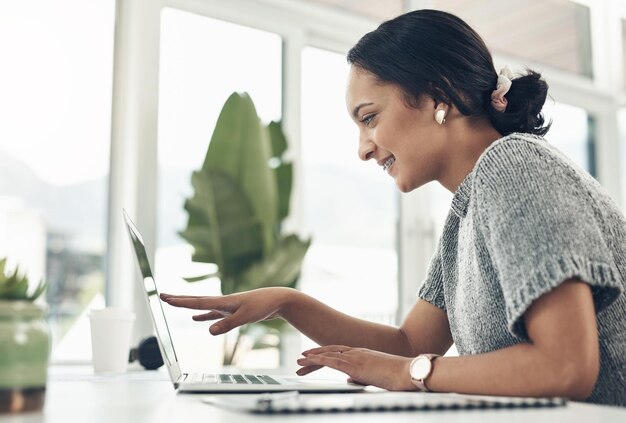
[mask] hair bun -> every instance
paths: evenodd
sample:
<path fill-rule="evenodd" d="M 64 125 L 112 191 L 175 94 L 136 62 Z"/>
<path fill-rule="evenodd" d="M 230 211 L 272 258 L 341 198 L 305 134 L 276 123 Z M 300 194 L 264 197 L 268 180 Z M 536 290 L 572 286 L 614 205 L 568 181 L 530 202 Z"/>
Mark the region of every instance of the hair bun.
<path fill-rule="evenodd" d="M 508 134 L 514 132 L 523 132 L 532 133 L 538 135 L 545 135 L 549 129 L 551 123 L 545 124 L 545 120 L 541 111 L 546 100 L 548 89 L 548 84 L 541 78 L 541 74 L 529 69 L 526 74 L 512 80 L 512 84 L 506 96 L 508 104 L 506 109 L 503 113 L 491 108 L 489 113 L 491 121 L 497 130 L 503 134 Z"/>

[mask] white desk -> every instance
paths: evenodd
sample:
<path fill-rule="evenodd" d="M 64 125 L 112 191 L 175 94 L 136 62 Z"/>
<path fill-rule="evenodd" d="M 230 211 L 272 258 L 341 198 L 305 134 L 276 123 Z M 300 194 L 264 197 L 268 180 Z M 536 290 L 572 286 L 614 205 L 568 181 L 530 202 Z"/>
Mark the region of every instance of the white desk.
<path fill-rule="evenodd" d="M 89 375 L 90 366 L 64 373 L 58 369 L 51 369 L 45 407 L 43 412 L 0 417 L 0 423 L 28 423 L 35 422 L 58 423 L 85 422 L 139 423 L 180 422 L 186 423 L 199 422 L 231 422 L 241 423 L 265 421 L 292 423 L 318 422 L 330 419 L 334 422 L 385 423 L 419 422 L 520 423 L 565 422 L 569 423 L 610 422 L 626 422 L 626 408 L 597 406 L 580 403 L 571 403 L 564 407 L 544 409 L 490 410 L 412 412 L 400 412 L 263 416 L 228 411 L 201 402 L 202 395 L 177 394 L 164 373 L 158 372 L 131 373 L 123 376 L 95 379 Z"/>

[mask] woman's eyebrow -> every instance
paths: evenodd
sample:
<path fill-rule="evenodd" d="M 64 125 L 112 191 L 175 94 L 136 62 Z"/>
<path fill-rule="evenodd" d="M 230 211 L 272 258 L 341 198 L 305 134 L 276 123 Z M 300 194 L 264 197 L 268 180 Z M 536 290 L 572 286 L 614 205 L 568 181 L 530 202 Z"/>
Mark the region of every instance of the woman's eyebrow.
<path fill-rule="evenodd" d="M 362 103 L 355 107 L 352 113 L 353 117 L 356 119 L 358 118 L 358 113 L 361 108 L 373 104 L 372 102 L 367 102 L 369 103 Z"/>

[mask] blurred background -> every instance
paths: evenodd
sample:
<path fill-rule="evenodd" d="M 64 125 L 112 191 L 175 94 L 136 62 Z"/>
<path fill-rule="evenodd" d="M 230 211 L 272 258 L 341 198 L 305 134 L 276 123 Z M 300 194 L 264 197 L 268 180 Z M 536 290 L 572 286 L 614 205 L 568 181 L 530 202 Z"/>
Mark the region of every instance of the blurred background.
<path fill-rule="evenodd" d="M 361 36 L 385 20 L 412 9 L 433 8 L 454 12 L 476 29 L 493 52 L 497 69 L 507 64 L 515 71 L 528 67 L 543 73 L 551 88 L 544 112 L 554 123 L 546 138 L 599 180 L 626 210 L 626 0 L 432 0 L 428 1 L 280 0 L 0 0 L 0 255 L 25 268 L 33 278 L 49 280 L 46 296 L 54 339 L 53 362 L 82 362 L 90 359 L 89 327 L 84 315 L 88 309 L 109 304 L 131 307 L 139 311 L 136 340 L 152 331 L 136 287 L 137 274 L 120 215 L 124 206 L 143 232 L 161 291 L 213 295 L 219 294 L 219 282 L 211 280 L 191 285 L 181 279 L 207 268 L 191 262 L 191 248 L 176 234 L 187 225 L 183 201 L 192 194 L 190 176 L 202 163 L 220 109 L 231 92 L 249 92 L 263 121 L 282 120 L 296 174 L 287 229 L 313 239 L 301 273 L 300 289 L 348 313 L 382 323 L 397 324 L 414 301 L 452 197 L 436 183 L 402 196 L 375 164 L 357 160 L 357 129 L 345 111 L 346 52 Z M 167 309 L 180 359 L 190 368 L 220 365 L 222 341 L 209 335 L 207 326 L 190 322 L 190 312 Z M 248 354 L 239 365 L 270 368 L 281 364 L 280 352 L 269 349 Z M 311 341 L 296 336 L 286 354 L 288 361 Z"/>

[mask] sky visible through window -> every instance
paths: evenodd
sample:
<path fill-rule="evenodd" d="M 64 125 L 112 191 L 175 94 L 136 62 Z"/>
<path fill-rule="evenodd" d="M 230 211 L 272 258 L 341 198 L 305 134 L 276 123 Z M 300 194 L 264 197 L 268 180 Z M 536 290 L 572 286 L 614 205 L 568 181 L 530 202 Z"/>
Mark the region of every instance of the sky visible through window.
<path fill-rule="evenodd" d="M 66 185 L 95 179 L 108 174 L 111 104 L 114 0 L 96 0 L 87 2 L 80 0 L 29 0 L 4 2 L 0 6 L 0 57 L 4 58 L 0 71 L 0 151 L 24 162 L 43 180 L 54 185 Z M 80 19 L 67 19 L 78 15 Z"/>

